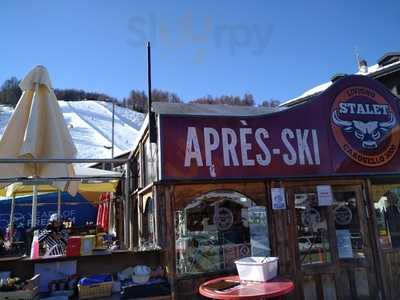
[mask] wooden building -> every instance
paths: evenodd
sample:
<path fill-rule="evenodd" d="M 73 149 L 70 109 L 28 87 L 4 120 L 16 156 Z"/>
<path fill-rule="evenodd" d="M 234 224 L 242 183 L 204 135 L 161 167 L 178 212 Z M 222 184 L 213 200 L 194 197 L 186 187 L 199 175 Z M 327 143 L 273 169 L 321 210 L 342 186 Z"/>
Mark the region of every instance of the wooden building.
<path fill-rule="evenodd" d="M 327 89 L 296 105 L 274 109 L 258 108 L 244 108 L 175 104 L 152 104 L 156 115 L 157 143 L 150 143 L 148 130 L 145 130 L 132 155 L 131 168 L 131 198 L 130 249 L 141 252 L 158 253 L 160 261 L 166 268 L 174 299 L 196 299 L 199 284 L 210 278 L 235 272 L 234 260 L 251 255 L 270 255 L 279 257 L 279 274 L 294 280 L 296 289 L 290 299 L 400 299 L 399 277 L 400 271 L 400 124 L 399 99 L 379 82 L 367 76 L 345 76 L 331 84 Z"/>

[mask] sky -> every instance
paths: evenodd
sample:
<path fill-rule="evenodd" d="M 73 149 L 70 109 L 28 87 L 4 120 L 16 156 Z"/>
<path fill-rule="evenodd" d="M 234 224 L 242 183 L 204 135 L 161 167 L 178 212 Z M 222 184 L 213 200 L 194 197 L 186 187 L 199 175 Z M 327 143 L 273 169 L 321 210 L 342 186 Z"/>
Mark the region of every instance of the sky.
<path fill-rule="evenodd" d="M 386 52 L 400 51 L 400 41 L 398 33 L 400 26 L 400 0 L 365 1 L 333 0 L 282 1 L 268 0 L 196 0 L 145 1 L 127 0 L 112 1 L 108 0 L 42 0 L 38 1 L 0 0 L 0 83 L 14 75 L 20 79 L 37 64 L 47 66 L 55 88 L 74 88 L 105 93 L 120 99 L 127 96 L 132 89 L 147 90 L 147 79 L 146 42 L 150 40 L 152 47 L 152 87 L 176 93 L 184 102 L 208 95 L 216 96 L 253 94 L 257 104 L 270 99 L 284 101 L 297 96 L 313 86 L 328 81 L 335 73 L 353 73 L 357 71 L 356 52 L 372 66 Z"/>

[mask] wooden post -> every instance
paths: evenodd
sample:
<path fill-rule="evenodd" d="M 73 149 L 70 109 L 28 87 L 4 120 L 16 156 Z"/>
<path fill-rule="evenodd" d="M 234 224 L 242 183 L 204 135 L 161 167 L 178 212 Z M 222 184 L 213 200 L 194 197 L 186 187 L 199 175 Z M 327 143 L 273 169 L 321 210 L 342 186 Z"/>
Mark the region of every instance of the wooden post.
<path fill-rule="evenodd" d="M 59 189 L 57 192 L 57 212 L 60 217 L 61 217 L 61 192 Z"/>
<path fill-rule="evenodd" d="M 169 281 L 171 287 L 171 291 L 172 299 L 176 299 L 176 261 L 175 238 L 175 223 L 174 219 L 175 209 L 175 203 L 174 186 L 169 186 L 164 188 L 165 197 L 166 217 L 166 221 L 167 225 L 166 232 L 167 239 L 166 240 L 167 249 L 166 253 L 167 259 L 167 273 Z"/>
<path fill-rule="evenodd" d="M 372 249 L 376 273 L 377 279 L 378 289 L 378 293 L 384 292 L 377 297 L 383 297 L 383 299 L 389 299 L 390 297 L 388 282 L 387 278 L 384 278 L 388 275 L 385 271 L 383 255 L 380 249 L 378 231 L 376 226 L 377 222 L 375 212 L 373 195 L 372 188 L 371 180 L 367 179 L 365 181 L 365 191 L 366 203 L 370 212 L 370 221 L 368 222 L 371 240 Z"/>

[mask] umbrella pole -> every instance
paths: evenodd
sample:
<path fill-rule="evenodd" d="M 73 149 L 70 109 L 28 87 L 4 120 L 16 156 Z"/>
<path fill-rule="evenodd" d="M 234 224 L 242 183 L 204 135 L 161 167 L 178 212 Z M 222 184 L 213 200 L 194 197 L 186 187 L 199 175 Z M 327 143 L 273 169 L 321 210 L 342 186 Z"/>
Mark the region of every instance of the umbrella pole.
<path fill-rule="evenodd" d="M 9 233 L 9 237 L 11 244 L 13 241 L 13 236 L 14 224 L 15 206 L 15 194 L 12 195 L 11 209 L 10 216 Z"/>
<path fill-rule="evenodd" d="M 57 206 L 57 212 L 60 217 L 61 215 L 61 192 L 62 191 L 58 190 Z"/>
<path fill-rule="evenodd" d="M 33 185 L 33 190 L 32 207 L 32 213 L 31 228 L 34 228 L 36 225 L 37 207 L 37 186 L 35 185 Z"/>

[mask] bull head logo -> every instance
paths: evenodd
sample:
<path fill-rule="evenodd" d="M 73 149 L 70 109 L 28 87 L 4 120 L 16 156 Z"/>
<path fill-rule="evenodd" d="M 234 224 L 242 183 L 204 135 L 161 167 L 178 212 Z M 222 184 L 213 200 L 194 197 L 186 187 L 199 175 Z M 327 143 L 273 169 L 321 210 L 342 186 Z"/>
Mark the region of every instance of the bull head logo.
<path fill-rule="evenodd" d="M 396 119 L 392 111 L 390 114 L 390 118 L 387 122 L 371 121 L 365 122 L 356 120 L 348 121 L 340 119 L 336 111 L 334 111 L 332 117 L 333 122 L 338 126 L 342 128 L 346 132 L 353 132 L 356 138 L 361 141 L 362 148 L 367 149 L 375 149 L 379 146 L 377 142 L 381 140 L 396 124 Z"/>

